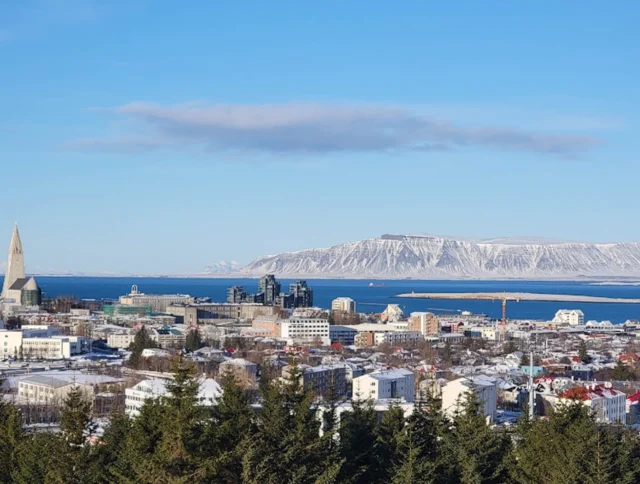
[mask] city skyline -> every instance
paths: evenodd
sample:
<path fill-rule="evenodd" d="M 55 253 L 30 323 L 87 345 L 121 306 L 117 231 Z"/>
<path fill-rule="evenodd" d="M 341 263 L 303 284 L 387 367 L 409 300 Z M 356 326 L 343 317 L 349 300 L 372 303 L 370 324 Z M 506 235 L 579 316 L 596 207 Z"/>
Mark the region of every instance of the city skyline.
<path fill-rule="evenodd" d="M 640 173 L 634 149 L 637 127 L 637 43 L 632 42 L 638 5 L 629 5 L 627 16 L 590 2 L 578 8 L 548 2 L 531 6 L 492 6 L 463 2 L 456 6 L 409 4 L 401 13 L 380 2 L 307 6 L 284 2 L 251 8 L 195 2 L 188 10 L 167 4 L 27 1 L 4 7 L 0 21 L 0 60 L 10 68 L 0 98 L 6 116 L 0 123 L 0 157 L 6 164 L 0 200 L 5 208 L 0 215 L 0 242 L 7 244 L 14 221 L 20 225 L 30 272 L 193 274 L 222 259 L 247 263 L 259 256 L 341 244 L 382 235 L 428 233 L 479 238 L 518 236 L 594 242 L 640 240 L 640 229 L 633 223 L 635 182 Z"/>

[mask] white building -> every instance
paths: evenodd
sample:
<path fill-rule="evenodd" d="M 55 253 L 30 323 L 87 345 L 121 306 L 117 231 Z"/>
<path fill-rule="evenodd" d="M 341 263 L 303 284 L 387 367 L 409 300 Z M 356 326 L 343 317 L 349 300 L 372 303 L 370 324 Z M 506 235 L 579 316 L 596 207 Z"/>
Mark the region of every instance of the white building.
<path fill-rule="evenodd" d="M 130 416 L 138 416 L 142 407 L 147 399 L 169 396 L 169 393 L 166 387 L 167 380 L 155 379 L 151 379 L 142 381 L 133 387 L 125 389 L 125 412 Z M 214 379 L 200 379 L 200 389 L 198 394 L 198 398 L 202 406 L 214 406 L 218 398 L 223 394 L 220 386 Z"/>
<path fill-rule="evenodd" d="M 494 421 L 497 407 L 497 381 L 493 378 L 483 375 L 476 375 L 447 382 L 442 388 L 442 407 L 446 415 L 451 417 L 462 408 L 467 394 L 472 391 L 476 393 L 477 399 L 480 404 L 480 411 L 490 422 Z"/>
<path fill-rule="evenodd" d="M 183 294 L 146 294 L 139 292 L 137 286 L 133 284 L 130 294 L 119 297 L 119 304 L 127 306 L 149 306 L 154 313 L 162 313 L 166 312 L 168 307 L 173 304 L 192 304 L 196 301 L 192 296 Z"/>
<path fill-rule="evenodd" d="M 482 339 L 492 341 L 497 341 L 499 333 L 494 326 L 476 326 L 478 327 L 473 327 L 469 329 L 471 336 L 479 335 Z"/>
<path fill-rule="evenodd" d="M 91 340 L 80 336 L 65 336 L 51 335 L 54 330 L 47 328 L 45 329 L 11 330 L 0 330 L 0 355 L 5 358 L 21 356 L 28 358 L 58 359 L 69 358 L 74 355 L 80 354 L 91 350 Z"/>
<path fill-rule="evenodd" d="M 398 406 L 404 413 L 405 418 L 409 418 L 414 410 L 415 404 L 407 402 L 395 400 L 379 400 L 371 402 L 373 409 L 376 413 L 377 420 L 380 421 L 385 413 L 388 411 L 391 405 Z M 349 401 L 338 404 L 335 408 L 337 428 L 340 428 L 340 423 L 343 415 L 346 411 L 347 414 L 353 411 L 353 404 Z M 324 425 L 326 421 L 323 417 L 325 412 L 329 411 L 329 407 L 320 404 L 317 408 L 317 418 L 323 423 L 320 429 L 320 435 L 324 434 L 325 429 Z"/>
<path fill-rule="evenodd" d="M 577 401 L 593 409 L 597 421 L 604 423 L 626 423 L 626 396 L 623 392 L 616 390 L 611 387 L 611 383 L 603 384 L 588 384 L 571 388 L 559 395 L 558 403 L 562 404 L 566 404 Z"/>
<path fill-rule="evenodd" d="M 584 313 L 580 310 L 574 310 L 560 309 L 555 315 L 552 322 L 561 324 L 574 325 L 580 325 L 584 324 Z"/>
<path fill-rule="evenodd" d="M 107 336 L 107 345 L 112 348 L 125 349 L 129 348 L 133 342 L 135 338 L 135 333 L 130 330 L 125 330 L 117 333 L 112 333 Z"/>
<path fill-rule="evenodd" d="M 257 365 L 254 363 L 243 358 L 234 358 L 223 361 L 219 366 L 219 374 L 223 376 L 228 373 L 232 374 L 242 382 L 245 382 L 249 384 L 255 383 L 257 376 Z"/>
<path fill-rule="evenodd" d="M 18 398 L 20 402 L 42 405 L 61 405 L 67 395 L 76 385 L 68 381 L 50 376 L 38 375 L 36 374 L 20 381 L 18 385 Z"/>
<path fill-rule="evenodd" d="M 356 312 L 356 302 L 352 298 L 346 297 L 338 297 L 332 301 L 332 311 L 339 311 L 347 313 L 351 313 L 351 314 Z"/>
<path fill-rule="evenodd" d="M 377 371 L 372 373 L 363 375 L 353 379 L 353 395 L 352 399 L 358 401 L 369 400 L 392 399 L 403 399 L 407 402 L 413 402 L 415 398 L 415 378 L 414 373 L 406 369 L 395 369 L 393 370 Z"/>
<path fill-rule="evenodd" d="M 394 331 L 396 332 L 376 333 L 375 336 L 375 341 L 376 345 L 380 344 L 383 342 L 388 343 L 393 346 L 406 346 L 415 345 L 419 342 L 424 340 L 424 336 L 421 332 L 413 331 Z"/>
<path fill-rule="evenodd" d="M 312 343 L 319 340 L 323 345 L 330 345 L 331 341 L 329 333 L 329 323 L 328 319 L 322 318 L 309 318 L 293 317 L 286 320 L 281 320 L 280 325 L 281 337 L 286 340 L 290 345 L 299 344 Z"/>

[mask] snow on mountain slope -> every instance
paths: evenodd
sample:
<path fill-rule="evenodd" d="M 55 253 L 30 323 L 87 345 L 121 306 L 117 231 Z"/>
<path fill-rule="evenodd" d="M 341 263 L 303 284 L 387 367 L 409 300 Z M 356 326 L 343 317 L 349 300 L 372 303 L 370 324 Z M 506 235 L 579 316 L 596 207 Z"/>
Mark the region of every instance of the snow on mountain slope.
<path fill-rule="evenodd" d="M 238 270 L 242 267 L 238 262 L 234 261 L 225 261 L 223 260 L 207 266 L 203 270 L 203 274 L 211 274 L 211 275 L 232 273 Z"/>
<path fill-rule="evenodd" d="M 260 257 L 236 273 L 247 276 L 259 276 L 269 273 L 291 277 L 351 278 L 560 278 L 599 276 L 640 276 L 640 243 L 617 243 L 603 244 L 545 241 L 529 241 L 524 239 L 462 240 L 433 236 L 382 235 L 382 237 L 347 243 L 324 249 L 313 249 Z"/>

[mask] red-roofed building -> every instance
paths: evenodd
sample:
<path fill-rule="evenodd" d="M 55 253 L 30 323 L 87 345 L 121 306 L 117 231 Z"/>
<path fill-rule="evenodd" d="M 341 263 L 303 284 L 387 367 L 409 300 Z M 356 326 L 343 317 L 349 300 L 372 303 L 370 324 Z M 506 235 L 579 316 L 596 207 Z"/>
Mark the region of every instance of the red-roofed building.
<path fill-rule="evenodd" d="M 627 424 L 636 424 L 640 423 L 640 391 L 635 391 L 637 392 L 627 397 L 626 402 Z"/>
<path fill-rule="evenodd" d="M 563 403 L 580 402 L 592 408 L 598 421 L 605 423 L 622 423 L 626 422 L 626 396 L 623 392 L 613 389 L 609 383 L 604 384 L 590 384 L 569 389 L 560 394 L 558 400 Z"/>
<path fill-rule="evenodd" d="M 625 353 L 620 355 L 619 360 L 620 362 L 625 364 L 629 366 L 632 366 L 636 364 L 640 361 L 640 359 L 636 353 L 630 352 L 629 353 Z"/>

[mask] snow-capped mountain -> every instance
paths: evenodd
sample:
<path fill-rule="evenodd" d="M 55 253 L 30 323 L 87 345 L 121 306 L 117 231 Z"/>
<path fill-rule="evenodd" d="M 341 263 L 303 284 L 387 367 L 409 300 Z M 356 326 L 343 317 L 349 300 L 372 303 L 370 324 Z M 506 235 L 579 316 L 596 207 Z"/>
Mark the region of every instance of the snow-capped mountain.
<path fill-rule="evenodd" d="M 234 261 L 225 261 L 223 260 L 210 265 L 205 267 L 202 272 L 208 275 L 225 274 L 235 272 L 239 270 L 242 266 L 238 262 Z"/>
<path fill-rule="evenodd" d="M 382 237 L 338 245 L 330 248 L 305 250 L 260 257 L 237 272 L 242 275 L 255 277 L 270 273 L 287 277 L 348 278 L 419 278 L 562 278 L 606 276 L 613 277 L 627 276 L 640 277 L 640 243 L 584 243 L 549 241 L 538 239 L 503 239 L 475 240 L 433 236 L 411 235 L 383 235 Z"/>

